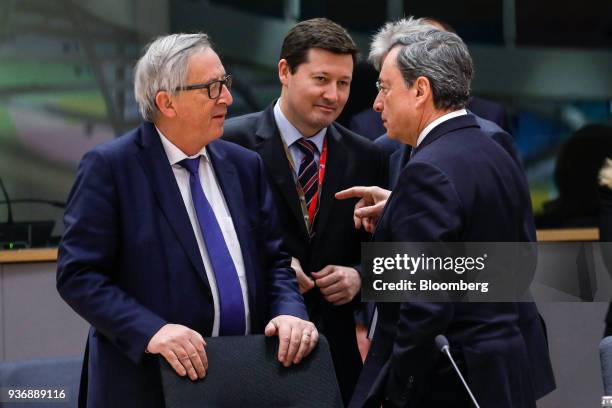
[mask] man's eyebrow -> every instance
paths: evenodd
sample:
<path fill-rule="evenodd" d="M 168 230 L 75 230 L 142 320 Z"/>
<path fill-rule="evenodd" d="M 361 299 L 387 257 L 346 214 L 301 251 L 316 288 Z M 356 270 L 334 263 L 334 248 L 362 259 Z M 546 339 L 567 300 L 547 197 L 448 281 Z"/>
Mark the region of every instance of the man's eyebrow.
<path fill-rule="evenodd" d="M 327 76 L 331 76 L 331 74 L 326 71 L 316 71 L 311 74 L 313 76 L 322 76 L 320 75 Z M 344 76 L 342 76 L 341 79 L 347 79 L 351 80 L 352 78 L 352 76 L 346 75 Z"/>
<path fill-rule="evenodd" d="M 224 71 L 222 74 L 214 76 L 208 77 L 208 79 L 206 79 L 202 80 L 202 83 L 205 83 L 216 80 L 222 80 L 225 75 L 227 75 Z"/>

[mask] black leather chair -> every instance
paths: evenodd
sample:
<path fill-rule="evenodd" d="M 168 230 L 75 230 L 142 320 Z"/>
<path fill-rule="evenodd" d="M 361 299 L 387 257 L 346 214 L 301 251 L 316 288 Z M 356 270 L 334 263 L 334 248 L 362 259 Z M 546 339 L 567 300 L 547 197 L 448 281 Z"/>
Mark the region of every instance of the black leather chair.
<path fill-rule="evenodd" d="M 230 407 L 289 407 L 304 408 L 308 407 L 327 408 L 342 407 L 342 401 L 326 339 L 320 335 L 318 346 L 300 364 L 285 368 L 277 361 L 278 337 L 267 338 L 262 335 L 206 338 L 206 350 L 209 362 L 209 369 L 205 378 L 194 382 L 185 377 L 178 376 L 164 359 L 160 358 L 164 396 L 167 408 L 209 407 L 213 408 Z"/>

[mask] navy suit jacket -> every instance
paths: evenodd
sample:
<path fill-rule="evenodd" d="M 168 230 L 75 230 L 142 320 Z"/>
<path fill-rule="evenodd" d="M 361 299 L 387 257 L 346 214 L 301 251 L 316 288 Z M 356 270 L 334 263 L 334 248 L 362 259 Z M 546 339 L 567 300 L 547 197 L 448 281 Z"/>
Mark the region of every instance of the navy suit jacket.
<path fill-rule="evenodd" d="M 82 380 L 80 400 L 90 407 L 163 407 L 163 400 L 157 356 L 145 354 L 145 349 L 152 336 L 166 323 L 182 324 L 206 336 L 211 336 L 214 314 L 211 290 L 188 215 L 170 165 L 154 125 L 148 122 L 118 138 L 87 153 L 81 161 L 75 183 L 69 197 L 65 217 L 66 228 L 59 250 L 57 285 L 59 292 L 72 308 L 91 324 Z M 218 140 L 209 144 L 207 149 L 236 230 L 245 264 L 252 333 L 261 333 L 269 319 L 282 313 L 307 318 L 303 302 L 278 230 L 272 196 L 267 184 L 262 161 L 256 154 L 233 144 Z M 214 362 L 210 362 L 210 375 L 214 375 Z"/>
<path fill-rule="evenodd" d="M 532 376 L 536 398 L 540 398 L 555 389 L 555 382 L 549 355 L 545 324 L 538 311 L 537 306 L 533 303 L 523 302 L 518 305 L 519 311 L 519 325 L 526 344 L 530 362 L 532 366 Z M 389 160 L 389 188 L 393 189 L 403 168 L 408 161 L 412 148 L 390 138 L 385 134 L 378 138 L 375 143 L 384 150 L 391 153 Z M 513 138 L 496 124 L 486 119 L 473 115 L 482 133 L 488 136 L 498 143 L 518 165 L 523 167 Z M 530 214 L 525 214 L 525 225 L 524 230 L 530 242 L 536 242 L 536 237 L 533 217 L 530 210 Z M 529 187 L 527 181 L 523 176 L 525 189 Z"/>
<path fill-rule="evenodd" d="M 357 267 L 360 262 L 361 242 L 368 241 L 371 237 L 361 230 L 355 230 L 353 222 L 353 209 L 357 199 L 347 200 L 335 200 L 334 193 L 355 185 L 386 185 L 387 163 L 385 155 L 369 141 L 334 123 L 329 126 L 326 134 L 328 153 L 325 176 L 322 188 L 318 214 L 314 226 L 315 236 L 310 240 L 304 222 L 294 179 L 274 117 L 272 103 L 266 110 L 230 119 L 225 126 L 224 139 L 258 152 L 264 161 L 277 208 L 285 243 L 290 254 L 298 259 L 305 273 L 317 271 L 328 265 L 337 265 Z M 356 340 L 353 313 L 358 301 L 357 297 L 350 303 L 337 306 L 325 301 L 317 287 L 304 294 L 310 317 L 329 342 L 338 380 L 344 401 L 348 402 L 355 386 L 362 364 Z"/>
<path fill-rule="evenodd" d="M 434 343 L 434 336 L 443 333 L 448 338 L 453 352 L 481 406 L 510 407 L 535 407 L 535 395 L 528 351 L 521 332 L 519 305 L 514 303 L 409 303 L 399 304 L 377 304 L 379 317 L 370 351 L 350 407 L 379 406 L 384 399 L 387 406 L 442 406 L 465 401 L 465 392 L 460 386 L 447 360 L 442 358 Z M 443 242 L 452 241 L 475 242 L 521 242 L 533 240 L 534 231 L 529 194 L 521 166 L 491 135 L 481 129 L 473 114 L 450 119 L 434 128 L 421 144 L 403 169 L 377 225 L 374 240 L 382 242 Z"/>

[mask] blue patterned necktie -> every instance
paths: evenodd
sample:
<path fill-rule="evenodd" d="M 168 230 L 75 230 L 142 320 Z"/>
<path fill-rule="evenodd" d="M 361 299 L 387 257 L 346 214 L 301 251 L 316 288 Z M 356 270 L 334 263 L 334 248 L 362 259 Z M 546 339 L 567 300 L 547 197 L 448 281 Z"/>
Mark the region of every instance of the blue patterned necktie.
<path fill-rule="evenodd" d="M 189 182 L 191 194 L 200 228 L 202 233 L 215 277 L 219 296 L 220 322 L 219 335 L 244 335 L 246 327 L 244 302 L 237 272 L 214 212 L 204 193 L 198 173 L 200 160 L 200 156 L 192 159 L 185 159 L 178 163 L 190 172 Z"/>

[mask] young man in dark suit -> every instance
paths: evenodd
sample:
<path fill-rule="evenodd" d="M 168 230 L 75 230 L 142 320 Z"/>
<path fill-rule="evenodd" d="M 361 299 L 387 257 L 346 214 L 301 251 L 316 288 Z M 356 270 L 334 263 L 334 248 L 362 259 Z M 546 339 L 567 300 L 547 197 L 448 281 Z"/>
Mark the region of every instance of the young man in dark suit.
<path fill-rule="evenodd" d="M 358 270 L 361 242 L 368 239 L 367 235 L 354 229 L 352 221 L 353 202 L 336 202 L 333 193 L 354 185 L 384 185 L 387 171 L 384 155 L 369 141 L 353 133 L 334 122 L 342 110 L 348 98 L 357 48 L 345 29 L 329 20 L 318 18 L 299 23 L 290 30 L 283 42 L 278 69 L 282 89 L 280 98 L 263 111 L 228 120 L 223 138 L 258 152 L 264 161 L 276 204 L 285 242 L 289 253 L 294 257 L 293 264 L 311 318 L 328 338 L 341 391 L 346 403 L 350 397 L 362 366 L 356 340 L 353 313 L 358 300 L 361 280 Z"/>
<path fill-rule="evenodd" d="M 138 63 L 135 72 L 135 94 L 144 122 L 136 129 L 87 153 L 81 162 L 65 213 L 66 229 L 59 248 L 57 289 L 70 306 L 91 324 L 81 381 L 80 407 L 164 407 L 164 402 L 157 354 L 163 356 L 178 374 L 196 380 L 208 374 L 205 337 L 262 333 L 280 336 L 278 359 L 286 366 L 299 362 L 317 343 L 318 331 L 307 319 L 305 306 L 279 232 L 277 219 L 262 160 L 254 153 L 220 139 L 227 109 L 232 102 L 231 80 L 205 34 L 172 34 L 155 40 Z M 211 375 L 224 369 L 211 363 Z"/>

